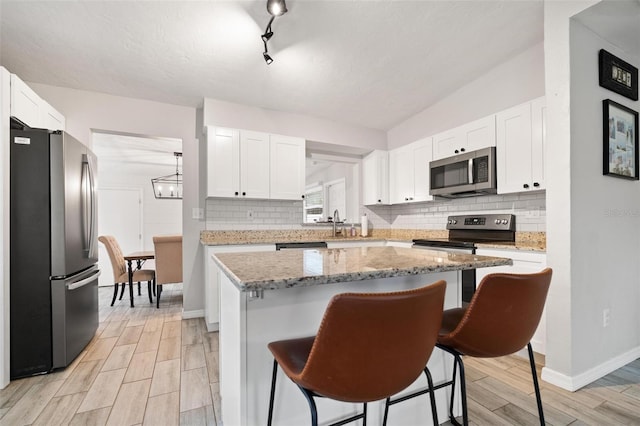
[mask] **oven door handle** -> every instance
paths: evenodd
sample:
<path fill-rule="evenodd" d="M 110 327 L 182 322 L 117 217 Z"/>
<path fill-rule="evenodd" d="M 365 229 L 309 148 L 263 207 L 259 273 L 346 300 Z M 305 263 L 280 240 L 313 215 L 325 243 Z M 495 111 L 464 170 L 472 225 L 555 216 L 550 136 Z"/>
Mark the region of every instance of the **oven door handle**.
<path fill-rule="evenodd" d="M 469 184 L 473 184 L 474 183 L 473 174 L 473 163 L 474 159 L 472 158 L 471 157 L 468 161 L 468 182 Z"/>

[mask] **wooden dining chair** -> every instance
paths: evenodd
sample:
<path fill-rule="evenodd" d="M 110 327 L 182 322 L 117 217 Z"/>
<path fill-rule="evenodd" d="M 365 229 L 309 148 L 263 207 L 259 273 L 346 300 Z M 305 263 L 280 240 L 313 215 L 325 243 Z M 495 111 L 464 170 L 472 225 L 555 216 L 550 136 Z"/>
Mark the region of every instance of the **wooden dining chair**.
<path fill-rule="evenodd" d="M 98 240 L 106 247 L 113 268 L 114 284 L 114 292 L 111 304 L 113 306 L 117 296 L 119 286 L 121 285 L 119 301 L 123 298 L 124 291 L 129 280 L 128 272 L 125 259 L 121 249 L 115 237 L 107 235 L 105 236 L 99 236 Z M 155 270 L 145 269 L 138 269 L 133 271 L 133 278 L 132 283 L 138 283 L 145 281 L 147 282 L 148 292 L 150 303 L 153 303 L 152 294 L 152 283 L 155 288 Z"/>
<path fill-rule="evenodd" d="M 162 284 L 183 283 L 182 246 L 182 235 L 174 235 L 172 236 L 154 236 L 153 238 L 155 253 L 156 275 L 156 298 L 157 308 L 159 308 L 159 304 L 162 291 Z"/>

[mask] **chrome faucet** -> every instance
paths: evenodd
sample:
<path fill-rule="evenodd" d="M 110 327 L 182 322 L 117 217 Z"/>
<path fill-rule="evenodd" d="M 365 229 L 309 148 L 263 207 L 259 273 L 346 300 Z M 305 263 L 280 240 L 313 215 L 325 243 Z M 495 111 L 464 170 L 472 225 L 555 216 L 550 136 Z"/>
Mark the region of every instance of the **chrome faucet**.
<path fill-rule="evenodd" d="M 333 217 L 333 236 L 336 237 L 337 237 L 338 234 L 342 235 L 342 227 L 338 232 L 337 227 L 337 226 L 340 221 L 338 209 L 337 208 L 334 212 Z"/>

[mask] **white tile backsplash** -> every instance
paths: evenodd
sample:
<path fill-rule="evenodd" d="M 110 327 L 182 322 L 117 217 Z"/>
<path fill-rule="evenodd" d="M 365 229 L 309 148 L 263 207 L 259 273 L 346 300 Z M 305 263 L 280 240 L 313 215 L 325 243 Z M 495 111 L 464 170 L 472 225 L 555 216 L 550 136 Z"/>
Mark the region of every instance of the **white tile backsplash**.
<path fill-rule="evenodd" d="M 447 216 L 480 213 L 507 213 L 516 215 L 516 231 L 546 232 L 546 203 L 544 190 L 532 193 L 482 196 L 447 200 L 441 200 L 419 203 L 389 206 L 364 206 L 362 212 L 366 213 L 373 228 L 410 229 L 445 229 Z"/>
<path fill-rule="evenodd" d="M 447 216 L 459 214 L 490 213 L 508 213 L 516 215 L 516 231 L 546 232 L 546 204 L 544 191 L 528 193 L 482 196 L 458 199 L 389 206 L 362 206 L 361 215 L 366 212 L 371 228 L 386 229 L 444 229 Z M 289 229 L 302 227 L 302 201 L 227 199 L 208 198 L 206 202 L 206 230 L 213 230 Z M 247 216 L 249 211 L 253 213 L 251 218 Z"/>

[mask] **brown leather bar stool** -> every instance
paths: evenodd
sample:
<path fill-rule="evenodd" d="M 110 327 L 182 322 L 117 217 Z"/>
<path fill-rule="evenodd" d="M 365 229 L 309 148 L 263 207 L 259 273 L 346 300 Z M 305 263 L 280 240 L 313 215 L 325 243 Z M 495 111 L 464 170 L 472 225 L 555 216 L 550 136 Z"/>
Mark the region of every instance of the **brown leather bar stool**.
<path fill-rule="evenodd" d="M 548 267 L 539 273 L 527 274 L 516 274 L 498 273 L 485 276 L 467 308 L 447 309 L 443 315 L 442 326 L 436 346 L 452 354 L 455 359 L 452 380 L 443 385 L 452 385 L 451 400 L 449 410 L 450 419 L 453 424 L 459 425 L 453 414 L 453 406 L 455 393 L 456 369 L 460 369 L 460 380 L 463 424 L 468 426 L 468 418 L 466 398 L 466 387 L 462 355 L 480 358 L 490 358 L 510 355 L 527 346 L 537 403 L 540 424 L 545 425 L 543 410 L 532 347 L 530 341 L 539 323 L 544 307 L 552 276 L 552 270 Z"/>
<path fill-rule="evenodd" d="M 279 364 L 285 373 L 302 391 L 310 407 L 312 426 L 319 424 L 314 397 L 325 397 L 344 402 L 363 403 L 363 412 L 333 424 L 338 426 L 362 418 L 366 426 L 367 402 L 384 399 L 401 391 L 414 382 L 423 371 L 435 345 L 441 322 L 446 282 L 442 280 L 428 286 L 412 290 L 384 293 L 345 293 L 334 296 L 328 305 L 316 336 L 272 342 L 268 346 L 274 357 L 271 391 L 267 425 L 272 425 L 277 368 Z M 434 424 L 438 424 L 434 396 L 430 392 Z"/>

